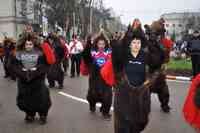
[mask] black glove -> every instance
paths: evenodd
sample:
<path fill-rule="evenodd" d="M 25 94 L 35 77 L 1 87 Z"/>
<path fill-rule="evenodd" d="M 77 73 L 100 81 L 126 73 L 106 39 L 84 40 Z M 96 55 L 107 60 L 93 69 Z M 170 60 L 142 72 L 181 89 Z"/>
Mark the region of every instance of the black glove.
<path fill-rule="evenodd" d="M 29 82 L 34 79 L 36 78 L 37 69 L 30 69 L 32 70 L 28 70 L 27 75 L 27 81 L 29 81 Z"/>
<path fill-rule="evenodd" d="M 24 74 L 24 77 L 25 81 L 29 82 L 35 77 L 35 73 L 37 69 L 35 68 L 33 68 L 29 70 L 25 68 L 22 69 L 22 70 Z"/>
<path fill-rule="evenodd" d="M 150 89 L 151 83 L 151 81 L 147 80 L 140 86 L 136 88 L 138 89 L 136 90 L 139 90 L 139 94 L 141 95 L 149 89 Z"/>
<path fill-rule="evenodd" d="M 126 81 L 122 80 L 118 82 L 112 87 L 114 87 L 114 91 L 119 91 L 119 90 L 124 88 L 126 83 L 124 82 Z"/>
<path fill-rule="evenodd" d="M 194 103 L 199 110 L 200 108 L 200 88 L 199 86 L 196 90 L 196 92 L 194 96 Z"/>

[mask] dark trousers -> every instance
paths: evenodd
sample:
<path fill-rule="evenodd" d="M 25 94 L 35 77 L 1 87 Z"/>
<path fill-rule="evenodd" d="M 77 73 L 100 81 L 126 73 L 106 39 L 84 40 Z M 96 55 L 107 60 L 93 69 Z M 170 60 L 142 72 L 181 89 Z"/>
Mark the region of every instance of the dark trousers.
<path fill-rule="evenodd" d="M 192 67 L 193 72 L 193 76 L 195 76 L 200 73 L 200 54 L 198 55 L 191 55 Z"/>
<path fill-rule="evenodd" d="M 75 76 L 75 69 L 76 67 L 76 72 L 79 77 L 80 73 L 80 66 L 81 58 L 81 54 L 72 54 L 71 57 L 71 76 Z"/>
<path fill-rule="evenodd" d="M 3 56 L 0 56 L 0 59 L 3 64 Z"/>
<path fill-rule="evenodd" d="M 69 59 L 67 58 L 65 58 L 62 63 L 64 70 L 64 72 L 67 72 L 69 65 Z"/>
<path fill-rule="evenodd" d="M 59 63 L 56 63 L 50 66 L 49 71 L 47 74 L 47 76 L 48 82 L 50 87 L 54 87 L 55 85 L 55 81 L 57 81 L 59 85 L 59 87 L 63 88 L 61 87 L 63 87 L 64 78 L 64 74 L 63 70 L 61 66 L 61 63 L 57 62 Z"/>
<path fill-rule="evenodd" d="M 9 68 L 10 67 L 8 61 L 9 59 L 8 58 L 3 60 L 4 72 L 5 73 L 4 76 L 5 78 L 9 77 L 13 80 L 16 80 L 16 76 L 13 74 Z"/>
<path fill-rule="evenodd" d="M 109 114 L 112 103 L 112 88 L 106 84 L 105 83 L 101 77 L 100 78 L 99 73 L 93 73 L 93 74 L 89 76 L 89 88 L 87 96 L 87 99 L 89 103 L 90 109 L 95 109 L 96 103 L 100 102 L 102 105 L 100 109 L 101 113 L 104 115 L 105 115 Z"/>
<path fill-rule="evenodd" d="M 158 76 L 158 77 L 156 81 L 154 83 L 150 88 L 150 89 L 152 93 L 156 93 L 158 96 L 158 98 L 161 104 L 161 108 L 164 108 L 169 106 L 169 101 L 170 97 L 169 90 L 166 80 L 166 75 L 162 73 Z"/>
<path fill-rule="evenodd" d="M 7 67 L 5 63 L 4 64 L 4 68 L 5 76 L 7 77 L 11 76 Z"/>

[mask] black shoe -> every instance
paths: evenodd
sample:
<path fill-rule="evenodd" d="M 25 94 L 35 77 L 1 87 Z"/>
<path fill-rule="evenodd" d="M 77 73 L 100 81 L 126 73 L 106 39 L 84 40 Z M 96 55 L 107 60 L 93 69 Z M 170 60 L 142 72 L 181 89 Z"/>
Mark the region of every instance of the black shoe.
<path fill-rule="evenodd" d="M 11 80 L 16 81 L 16 78 L 15 77 L 11 77 Z"/>
<path fill-rule="evenodd" d="M 65 71 L 64 76 L 68 76 L 67 71 L 66 73 Z"/>
<path fill-rule="evenodd" d="M 5 74 L 4 78 L 8 78 L 10 76 L 6 75 Z"/>
<path fill-rule="evenodd" d="M 111 117 L 112 115 L 108 113 L 109 114 L 105 113 L 107 114 L 103 113 L 103 118 L 106 120 L 110 121 L 111 119 Z"/>
<path fill-rule="evenodd" d="M 76 76 L 72 75 L 71 74 L 70 78 L 74 78 Z"/>
<path fill-rule="evenodd" d="M 96 107 L 95 106 L 93 107 L 90 106 L 90 112 L 93 113 L 96 111 Z"/>
<path fill-rule="evenodd" d="M 31 123 L 35 120 L 34 116 L 32 116 L 26 115 L 25 119 L 23 119 L 27 122 L 25 123 Z"/>
<path fill-rule="evenodd" d="M 54 85 L 50 85 L 50 83 L 48 87 L 50 88 L 54 88 L 56 86 Z"/>
<path fill-rule="evenodd" d="M 101 106 L 99 110 L 101 112 L 103 112 L 103 107 Z"/>
<path fill-rule="evenodd" d="M 168 105 L 166 106 L 161 107 L 163 112 L 165 113 L 169 113 L 171 109 Z"/>
<path fill-rule="evenodd" d="M 47 123 L 47 117 L 45 116 L 40 116 L 39 122 L 42 126 L 43 125 Z"/>
<path fill-rule="evenodd" d="M 63 89 L 63 85 L 59 85 L 58 89 L 59 87 L 59 89 Z"/>

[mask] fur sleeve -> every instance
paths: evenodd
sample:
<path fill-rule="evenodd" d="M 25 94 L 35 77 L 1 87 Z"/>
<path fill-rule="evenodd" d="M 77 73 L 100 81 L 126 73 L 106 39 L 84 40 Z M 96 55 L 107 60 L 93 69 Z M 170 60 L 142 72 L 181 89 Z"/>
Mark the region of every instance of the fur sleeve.
<path fill-rule="evenodd" d="M 112 46 L 112 65 L 113 63 L 114 72 L 117 73 L 122 71 L 125 63 L 127 59 L 128 52 L 126 46 L 123 42 L 123 40 L 119 41 L 115 41 L 114 45 L 113 43 Z"/>
<path fill-rule="evenodd" d="M 36 67 L 37 69 L 34 71 L 29 71 L 29 76 L 28 76 L 30 81 L 34 79 L 37 79 L 43 75 L 45 75 L 47 73 L 49 69 L 48 70 L 49 66 L 46 61 L 44 54 L 43 56 L 40 56 L 38 60 L 38 63 Z"/>
<path fill-rule="evenodd" d="M 158 63 L 159 61 L 155 63 L 154 62 L 152 58 L 155 58 L 152 56 L 151 55 L 148 49 L 145 48 L 145 62 L 147 65 L 148 70 L 147 68 L 146 72 L 147 70 L 146 74 L 147 72 L 147 78 L 145 83 L 144 84 L 148 83 L 148 84 L 152 85 L 150 84 L 154 84 L 154 83 L 157 79 L 162 71 L 162 67 L 159 66 L 162 65 Z"/>
<path fill-rule="evenodd" d="M 92 59 L 90 51 L 91 53 L 91 44 L 87 44 L 85 48 L 82 53 L 82 59 L 83 59 L 85 64 L 88 66 L 90 66 L 92 63 Z"/>
<path fill-rule="evenodd" d="M 48 63 L 49 64 L 53 64 L 57 61 L 56 60 L 54 53 L 52 49 L 47 42 L 46 42 L 42 44 L 41 47 L 45 55 L 46 59 Z"/>
<path fill-rule="evenodd" d="M 10 56 L 10 60 L 11 66 L 10 64 L 10 69 L 17 77 L 21 79 L 26 80 L 26 78 L 27 72 L 23 71 L 22 70 L 23 66 L 19 60 L 14 56 Z"/>

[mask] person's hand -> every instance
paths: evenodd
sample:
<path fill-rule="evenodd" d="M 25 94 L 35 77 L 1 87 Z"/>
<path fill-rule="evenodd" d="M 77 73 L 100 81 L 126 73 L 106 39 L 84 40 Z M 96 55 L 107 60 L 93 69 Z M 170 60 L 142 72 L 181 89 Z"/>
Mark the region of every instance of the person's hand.
<path fill-rule="evenodd" d="M 143 84 L 143 86 L 150 87 L 152 84 L 153 83 L 149 80 L 146 80 Z"/>
<path fill-rule="evenodd" d="M 125 86 L 125 82 L 126 81 L 122 80 L 118 82 L 113 86 L 114 90 L 115 91 L 121 89 L 123 89 Z"/>
<path fill-rule="evenodd" d="M 23 73 L 24 72 L 27 72 L 29 70 L 25 68 L 22 68 Z"/>
<path fill-rule="evenodd" d="M 37 69 L 38 68 L 34 67 L 29 70 L 31 71 L 36 71 Z"/>

